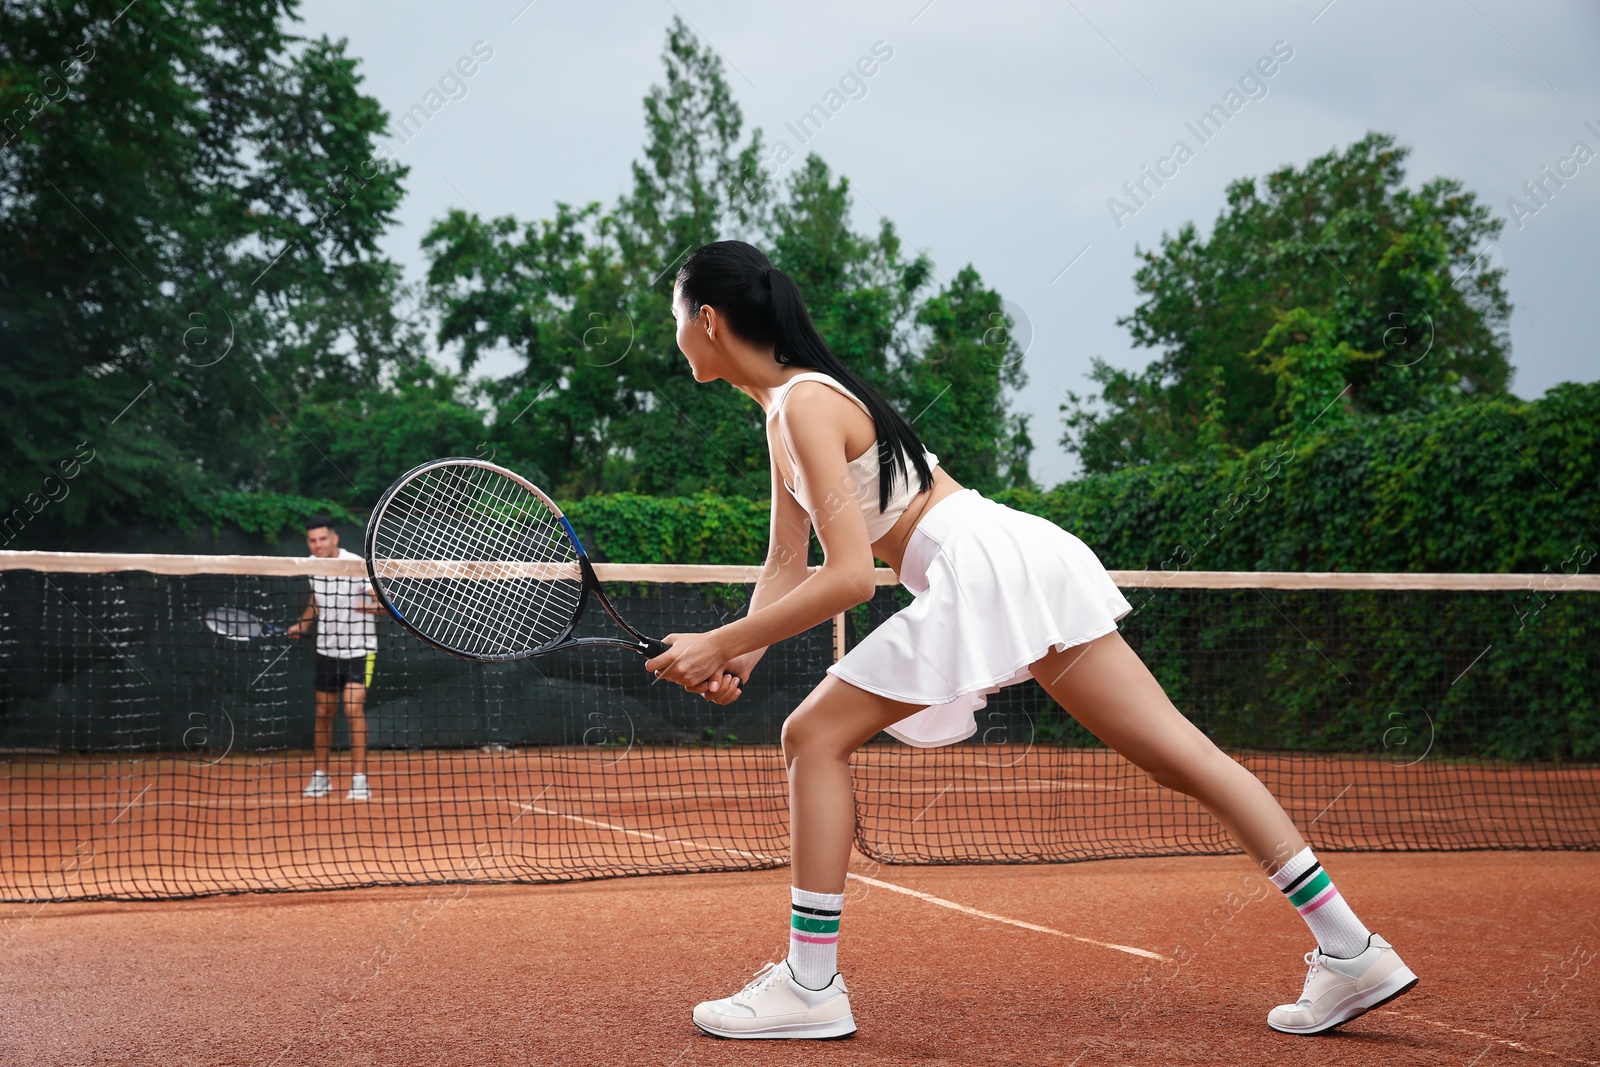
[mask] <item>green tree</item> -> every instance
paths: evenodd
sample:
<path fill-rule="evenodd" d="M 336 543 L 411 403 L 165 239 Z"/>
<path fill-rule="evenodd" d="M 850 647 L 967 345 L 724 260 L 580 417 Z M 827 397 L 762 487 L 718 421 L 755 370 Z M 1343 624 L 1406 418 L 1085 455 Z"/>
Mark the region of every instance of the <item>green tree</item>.
<path fill-rule="evenodd" d="M 1121 321 L 1138 346 L 1160 349 L 1162 355 L 1140 372 L 1118 370 L 1097 359 L 1091 377 L 1101 388 L 1096 402 L 1075 395 L 1067 406 L 1065 443 L 1092 473 L 1137 464 L 1196 458 L 1206 450 L 1235 454 L 1249 450 L 1292 420 L 1282 376 L 1286 366 L 1265 339 L 1289 315 L 1322 322 L 1318 343 L 1373 357 L 1350 360 L 1344 368 L 1345 403 L 1354 414 L 1428 410 L 1459 401 L 1461 390 L 1490 395 L 1503 392 L 1511 376 L 1506 329 L 1510 311 L 1501 269 L 1480 269 L 1480 249 L 1503 225 L 1458 181 L 1438 177 L 1414 191 L 1404 186 L 1407 151 L 1386 134 L 1370 133 L 1346 149 L 1255 179 L 1234 181 L 1209 239 L 1202 239 L 1191 222 L 1162 240 L 1158 251 L 1142 251 L 1134 283 L 1145 299 Z"/>
<path fill-rule="evenodd" d="M 188 2 L 158 7 L 93 2 L 71 6 L 29 1 L 7 5 L 0 60 L 0 354 L 0 417 L 8 445 L 0 459 L 0 503 L 24 501 L 83 443 L 93 454 L 51 516 L 55 521 L 170 522 L 206 514 L 218 493 L 263 487 L 273 452 L 289 437 L 299 398 L 368 387 L 410 338 L 393 310 L 400 275 L 376 248 L 400 198 L 402 169 L 378 161 L 372 140 L 386 120 L 338 42 L 297 39 L 286 30 L 292 4 Z"/>
<path fill-rule="evenodd" d="M 820 334 L 839 358 L 876 388 L 891 398 L 901 399 L 901 384 L 893 371 L 912 356 L 914 319 L 919 299 L 932 274 L 932 263 L 923 253 L 907 258 L 892 221 L 883 218 L 875 238 L 856 234 L 849 223 L 852 203 L 848 178 L 841 176 L 835 182 L 826 163 L 814 154 L 807 157 L 789 180 L 785 197 L 774 204 L 769 242 L 772 261 L 796 279 Z"/>
<path fill-rule="evenodd" d="M 606 473 L 612 446 L 607 430 L 636 406 L 630 382 L 635 344 L 630 292 L 613 237 L 615 223 L 593 203 L 579 210 L 559 203 L 555 219 L 524 226 L 508 216 L 486 221 L 457 210 L 435 225 L 422 242 L 432 256 L 428 280 L 430 300 L 439 311 L 439 341 L 458 344 L 463 371 L 470 371 L 485 353 L 504 346 L 523 356 L 523 366 L 512 376 L 485 385 L 495 411 L 489 439 L 502 461 L 519 463 L 530 477 L 567 495 L 629 487 Z"/>
<path fill-rule="evenodd" d="M 928 342 L 900 368 L 908 414 L 927 446 L 940 456 L 940 463 L 961 483 L 988 493 L 1003 488 L 1031 486 L 1027 471 L 1028 440 L 1025 416 L 1006 416 L 1003 389 L 1025 385 L 1020 352 L 1011 335 L 1014 325 L 1003 310 L 1000 294 L 983 286 L 980 276 L 970 265 L 916 311 L 917 323 L 928 330 Z"/>
<path fill-rule="evenodd" d="M 447 372 L 423 359 L 396 370 L 384 387 L 340 395 L 330 399 L 301 403 L 296 412 L 297 430 L 273 457 L 268 483 L 298 495 L 352 501 L 358 509 L 369 508 L 400 473 L 420 463 L 450 454 L 492 458 L 495 452 L 486 432 L 483 414 L 459 376 Z"/>

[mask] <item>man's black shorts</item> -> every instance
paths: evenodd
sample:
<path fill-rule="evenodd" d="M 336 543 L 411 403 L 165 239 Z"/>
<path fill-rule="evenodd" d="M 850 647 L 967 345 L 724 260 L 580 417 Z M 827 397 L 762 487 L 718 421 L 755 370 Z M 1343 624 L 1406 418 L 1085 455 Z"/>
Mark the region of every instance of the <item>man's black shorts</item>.
<path fill-rule="evenodd" d="M 375 652 L 352 658 L 339 658 L 317 653 L 315 667 L 315 689 L 320 692 L 340 693 L 346 684 L 355 683 L 367 686 L 371 685 L 375 661 Z"/>

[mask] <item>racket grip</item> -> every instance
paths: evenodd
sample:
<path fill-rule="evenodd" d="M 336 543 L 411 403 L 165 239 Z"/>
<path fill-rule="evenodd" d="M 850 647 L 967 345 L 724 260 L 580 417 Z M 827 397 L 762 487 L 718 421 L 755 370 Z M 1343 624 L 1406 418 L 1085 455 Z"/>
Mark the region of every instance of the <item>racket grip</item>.
<path fill-rule="evenodd" d="M 659 640 L 651 638 L 644 638 L 644 643 L 640 649 L 647 659 L 656 657 L 668 650 L 671 646 Z"/>

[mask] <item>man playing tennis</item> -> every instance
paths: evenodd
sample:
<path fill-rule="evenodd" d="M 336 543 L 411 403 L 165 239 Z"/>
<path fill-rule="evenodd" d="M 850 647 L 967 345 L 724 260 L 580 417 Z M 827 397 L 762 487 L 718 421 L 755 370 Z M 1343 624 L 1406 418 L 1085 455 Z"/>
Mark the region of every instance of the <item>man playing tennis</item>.
<path fill-rule="evenodd" d="M 380 606 L 366 577 L 316 576 L 311 578 L 312 598 L 298 621 L 286 629 L 289 637 L 299 639 L 314 620 L 317 624 L 315 677 L 314 770 L 302 794 L 309 798 L 322 798 L 332 790 L 328 770 L 335 713 L 342 699 L 351 742 L 352 780 L 345 800 L 366 801 L 371 797 L 366 771 L 367 728 L 364 715 L 366 692 L 371 683 L 376 657 L 376 616 Z M 329 518 L 319 517 L 308 521 L 306 535 L 312 557 L 360 560 L 360 556 L 339 547 L 339 538 Z"/>
<path fill-rule="evenodd" d="M 789 955 L 732 996 L 696 1006 L 693 1021 L 708 1034 L 741 1038 L 824 1038 L 849 1036 L 856 1028 L 837 961 L 838 930 L 855 821 L 848 756 L 881 730 L 919 747 L 960 742 L 976 733 L 974 713 L 999 688 L 1032 677 L 1078 721 L 1158 783 L 1196 798 L 1287 896 L 1317 940 L 1300 998 L 1268 1012 L 1269 1027 L 1291 1033 L 1321 1033 L 1401 994 L 1418 981 L 1387 942 L 1363 926 L 1268 789 L 1180 714 L 1115 625 L 1131 608 L 1090 547 L 1045 519 L 1014 511 L 956 483 L 923 448 L 908 422 L 830 352 L 815 331 L 794 281 L 748 243 L 725 241 L 698 248 L 679 271 L 673 301 L 678 343 L 698 381 L 726 380 L 765 409 L 771 461 L 772 519 L 769 552 L 746 617 L 705 633 L 668 635 L 669 650 L 645 662 L 649 670 L 721 704 L 734 700 L 769 645 L 808 630 L 872 596 L 874 556 L 891 566 L 916 599 L 844 656 L 784 723 L 782 741 L 790 785 L 793 884 Z M 823 567 L 808 574 L 805 558 L 813 525 L 826 555 Z"/>

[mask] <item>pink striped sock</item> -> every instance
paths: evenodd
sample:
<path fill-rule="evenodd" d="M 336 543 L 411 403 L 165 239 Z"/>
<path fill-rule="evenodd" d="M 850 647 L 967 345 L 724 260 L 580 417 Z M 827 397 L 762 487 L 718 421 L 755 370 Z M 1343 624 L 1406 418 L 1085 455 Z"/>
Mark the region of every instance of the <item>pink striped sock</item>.
<path fill-rule="evenodd" d="M 789 962 L 797 983 L 808 988 L 821 990 L 830 983 L 837 971 L 837 948 L 839 924 L 844 895 L 816 893 L 792 887 L 792 901 Z"/>
<path fill-rule="evenodd" d="M 1332 957 L 1349 958 L 1358 955 L 1368 947 L 1370 932 L 1356 916 L 1316 859 L 1308 846 L 1270 877 L 1273 884 L 1285 894 L 1307 924 L 1323 952 Z"/>

